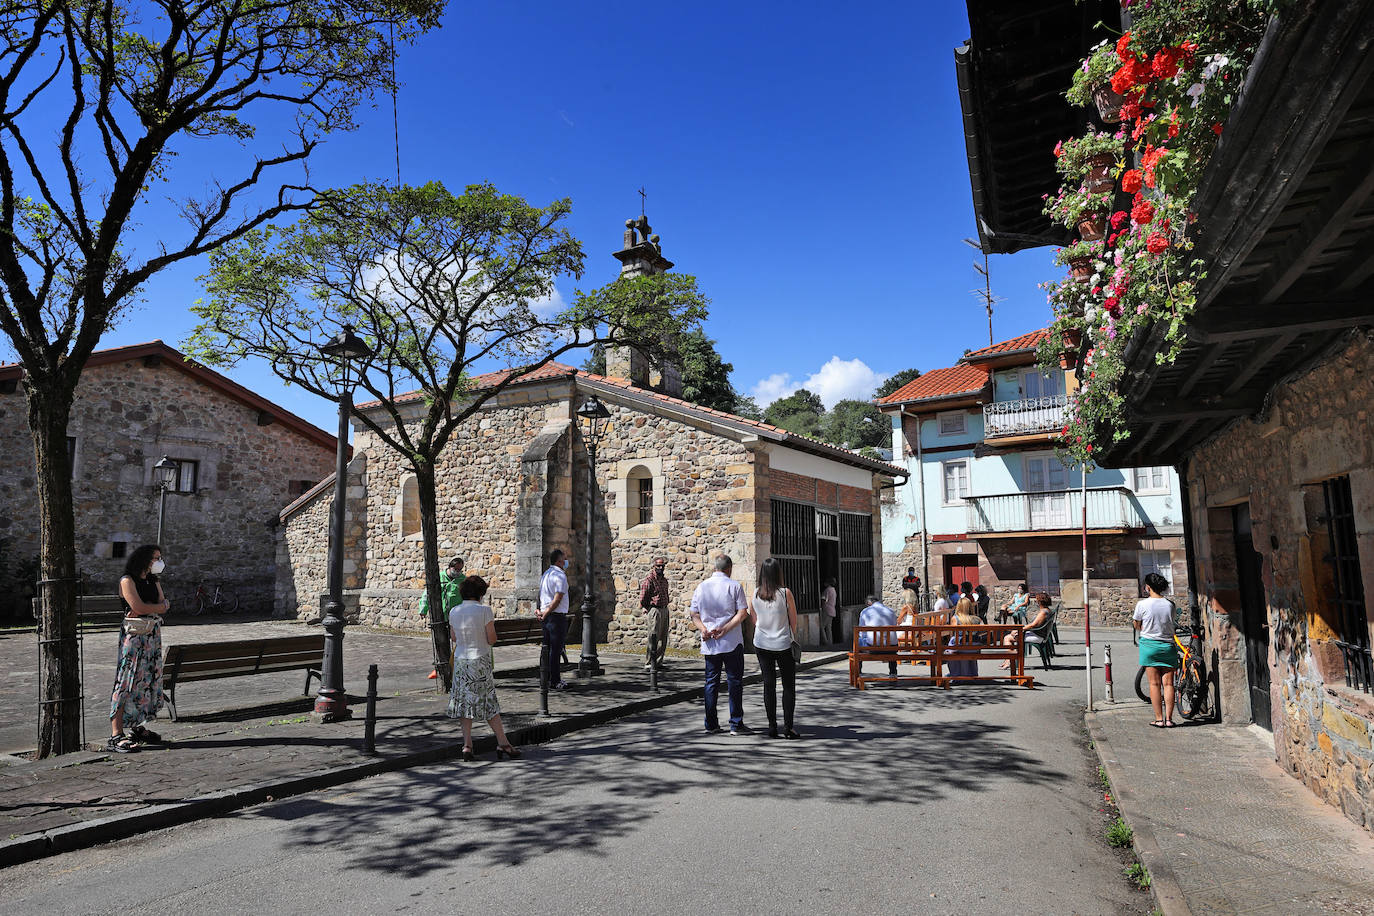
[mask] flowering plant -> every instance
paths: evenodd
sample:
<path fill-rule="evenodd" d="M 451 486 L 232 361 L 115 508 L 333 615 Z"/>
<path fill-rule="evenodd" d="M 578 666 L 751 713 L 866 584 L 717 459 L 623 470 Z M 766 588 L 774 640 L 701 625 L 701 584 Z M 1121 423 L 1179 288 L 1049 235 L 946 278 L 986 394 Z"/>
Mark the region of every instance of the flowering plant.
<path fill-rule="evenodd" d="M 1073 74 L 1071 86 L 1064 96 L 1072 104 L 1082 107 L 1094 105 L 1093 91 L 1100 86 L 1108 85 L 1112 76 L 1119 67 L 1119 61 L 1114 48 L 1110 43 L 1104 40 L 1093 48 L 1090 54 Z"/>
<path fill-rule="evenodd" d="M 1111 213 L 1114 195 L 1111 191 L 1095 193 L 1081 186 L 1071 191 L 1063 187 L 1054 198 L 1046 194 L 1045 215 L 1060 224 L 1071 228 L 1088 215 L 1099 213 L 1105 216 Z"/>
<path fill-rule="evenodd" d="M 1279 0 L 1154 0 L 1132 5 L 1132 29 L 1113 44 L 1096 46 L 1074 78 L 1071 101 L 1091 99 L 1087 78 L 1113 66 L 1106 80 L 1123 99 L 1121 128 L 1113 135 L 1093 132 L 1055 147 L 1066 184 L 1046 205 L 1046 214 L 1069 213 L 1069 201 L 1085 197 L 1088 151 L 1127 151 L 1112 173 L 1127 201 L 1109 210 L 1105 240 L 1061 248 L 1055 260 L 1064 265 L 1077 256 L 1094 258 L 1091 278 L 1048 285 L 1055 321 L 1038 357 L 1045 370 L 1057 368 L 1065 330 L 1084 333 L 1079 389 L 1071 400 L 1059 441 L 1071 460 L 1090 465 L 1096 452 L 1128 436 L 1121 385 L 1125 371 L 1124 351 L 1129 340 L 1149 326 L 1163 327 L 1163 343 L 1154 356 L 1162 365 L 1174 362 L 1183 345 L 1204 266 L 1191 256 L 1192 201 L 1264 27 L 1266 14 Z M 1066 168 L 1066 150 L 1073 154 Z"/>
<path fill-rule="evenodd" d="M 1124 144 L 1121 137 L 1103 132 L 1091 132 L 1082 136 L 1063 141 L 1055 147 L 1056 167 L 1061 175 L 1068 181 L 1075 181 L 1084 178 L 1091 170 L 1095 161 L 1100 157 L 1110 156 L 1114 162 L 1123 158 Z"/>

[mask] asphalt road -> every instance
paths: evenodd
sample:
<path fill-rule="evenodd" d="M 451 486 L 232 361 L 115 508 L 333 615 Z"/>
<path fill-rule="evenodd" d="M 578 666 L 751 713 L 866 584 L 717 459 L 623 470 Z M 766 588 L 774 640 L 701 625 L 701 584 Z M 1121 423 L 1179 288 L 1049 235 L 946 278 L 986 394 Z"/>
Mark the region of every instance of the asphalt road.
<path fill-rule="evenodd" d="M 216 914 L 263 908 L 277 912 L 412 912 L 889 913 L 1144 913 L 1151 901 L 1122 878 L 1122 859 L 1102 840 L 1106 824 L 1093 760 L 1082 731 L 1082 665 L 1048 673 L 1044 688 L 1033 691 L 1002 687 L 852 691 L 840 665 L 799 677 L 798 723 L 806 741 L 702 735 L 699 706 L 682 705 L 526 749 L 526 760 L 434 766 L 376 778 L 334 791 L 266 804 L 241 813 L 0 871 L 0 913 L 112 913 L 143 909 Z M 746 721 L 764 725 L 760 687 L 746 691 Z"/>

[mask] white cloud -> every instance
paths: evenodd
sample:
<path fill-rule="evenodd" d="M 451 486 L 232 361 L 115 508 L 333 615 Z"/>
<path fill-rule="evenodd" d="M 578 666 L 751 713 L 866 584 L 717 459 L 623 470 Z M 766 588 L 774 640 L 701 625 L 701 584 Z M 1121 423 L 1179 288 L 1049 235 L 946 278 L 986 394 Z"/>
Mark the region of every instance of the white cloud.
<path fill-rule="evenodd" d="M 530 308 L 540 320 L 547 321 L 565 308 L 565 302 L 559 289 L 555 286 L 548 296 L 530 302 Z"/>
<path fill-rule="evenodd" d="M 876 372 L 860 359 L 843 360 L 833 355 L 821 368 L 799 383 L 788 373 L 776 373 L 761 380 L 753 387 L 752 394 L 759 406 L 764 406 L 801 388 L 805 388 L 819 395 L 826 408 L 830 409 L 838 401 L 848 399 L 870 399 L 876 387 L 888 377 Z"/>

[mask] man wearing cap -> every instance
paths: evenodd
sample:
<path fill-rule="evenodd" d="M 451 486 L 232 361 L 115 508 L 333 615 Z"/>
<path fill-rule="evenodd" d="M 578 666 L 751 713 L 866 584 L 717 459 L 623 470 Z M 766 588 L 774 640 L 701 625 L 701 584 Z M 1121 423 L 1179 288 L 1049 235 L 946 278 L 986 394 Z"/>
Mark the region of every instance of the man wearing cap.
<path fill-rule="evenodd" d="M 656 667 L 662 669 L 669 629 L 668 605 L 669 599 L 669 585 L 665 575 L 666 558 L 659 557 L 654 560 L 652 572 L 642 581 L 640 589 L 640 604 L 647 616 L 648 639 L 645 669 Z"/>

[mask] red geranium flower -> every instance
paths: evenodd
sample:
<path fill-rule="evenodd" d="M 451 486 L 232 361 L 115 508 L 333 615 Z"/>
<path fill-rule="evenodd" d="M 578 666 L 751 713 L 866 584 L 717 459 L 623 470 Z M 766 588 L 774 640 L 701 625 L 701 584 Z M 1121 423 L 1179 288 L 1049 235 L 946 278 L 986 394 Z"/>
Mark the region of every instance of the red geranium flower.
<path fill-rule="evenodd" d="M 1163 48 L 1156 53 L 1151 66 L 1152 74 L 1159 79 L 1171 79 L 1178 73 L 1178 51 L 1174 48 Z"/>
<path fill-rule="evenodd" d="M 1221 122 L 1218 122 L 1213 125 L 1213 132 L 1219 137 L 1223 131 L 1223 126 Z"/>
<path fill-rule="evenodd" d="M 1130 169 L 1123 173 L 1121 181 L 1123 191 L 1130 194 L 1136 194 L 1140 190 L 1142 182 L 1142 177 L 1140 171 L 1136 169 Z M 1114 228 L 1121 228 L 1113 217 L 1113 224 Z"/>
<path fill-rule="evenodd" d="M 1127 30 L 1119 39 L 1115 47 L 1116 52 L 1119 58 L 1124 61 L 1132 56 L 1129 47 L 1131 32 Z"/>
<path fill-rule="evenodd" d="M 1160 254 L 1169 248 L 1169 244 L 1167 236 L 1159 232 L 1150 233 L 1145 246 L 1151 254 Z"/>
<path fill-rule="evenodd" d="M 1110 221 L 1113 229 L 1120 230 L 1128 218 L 1128 214 L 1124 211 L 1116 211 L 1112 216 Z M 1125 176 L 1123 176 L 1123 186 L 1125 182 Z"/>
<path fill-rule="evenodd" d="M 1153 204 L 1148 201 L 1142 200 L 1135 205 L 1132 209 L 1131 214 L 1132 219 L 1139 225 L 1146 225 L 1153 221 L 1155 214 L 1155 210 Z"/>
<path fill-rule="evenodd" d="M 1110 82 L 1113 91 L 1120 95 L 1125 95 L 1135 84 L 1134 74 L 1131 65 L 1128 63 L 1119 68 L 1111 77 Z"/>

